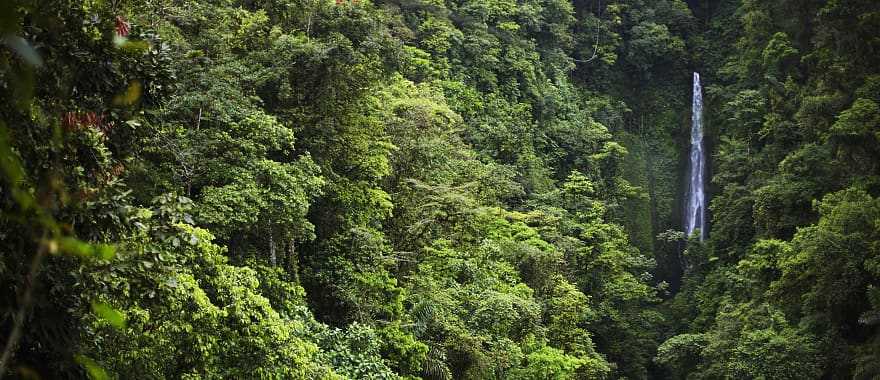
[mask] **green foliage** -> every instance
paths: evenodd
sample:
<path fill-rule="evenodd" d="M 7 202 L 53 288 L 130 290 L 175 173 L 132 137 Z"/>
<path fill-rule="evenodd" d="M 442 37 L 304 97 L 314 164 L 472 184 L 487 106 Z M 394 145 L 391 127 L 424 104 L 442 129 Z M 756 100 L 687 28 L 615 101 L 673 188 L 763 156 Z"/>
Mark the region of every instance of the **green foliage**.
<path fill-rule="evenodd" d="M 696 367 L 700 362 L 702 353 L 708 343 L 708 337 L 703 334 L 682 334 L 671 337 L 658 347 L 657 354 L 654 360 L 659 364 L 669 369 L 673 377 L 678 378 L 685 378 L 689 374 L 695 371 Z"/>
<path fill-rule="evenodd" d="M 529 363 L 525 368 L 512 371 L 509 377 L 511 379 L 527 379 L 531 380 L 544 379 L 567 379 L 574 378 L 580 368 L 590 366 L 591 362 L 566 355 L 560 350 L 549 347 L 545 347 L 527 355 L 525 360 Z M 591 368 L 586 370 L 593 375 L 598 375 L 595 368 Z"/>
<path fill-rule="evenodd" d="M 346 330 L 330 329 L 319 336 L 322 348 L 326 351 L 326 358 L 338 372 L 348 378 L 381 379 L 397 379 L 401 377 L 392 371 L 379 355 L 383 343 L 375 330 L 367 326 L 354 323 Z"/>
<path fill-rule="evenodd" d="M 880 303 L 880 203 L 880 82 L 877 38 L 880 10 L 875 1 L 560 1 L 556 0 L 334 1 L 297 0 L 146 2 L 52 0 L 47 2 L 13 1 L 0 4 L 0 275 L 0 332 L 13 338 L 0 359 L 0 371 L 54 378 L 107 378 L 132 374 L 147 378 L 428 378 L 432 379 L 761 378 L 870 378 L 878 374 Z M 712 149 L 711 238 L 703 244 L 673 231 L 678 225 L 690 71 L 698 67 L 707 85 L 707 148 Z"/>
<path fill-rule="evenodd" d="M 699 249 L 703 262 L 686 271 L 682 289 L 668 305 L 682 319 L 674 336 L 661 345 L 655 360 L 677 378 L 867 378 L 877 373 L 864 356 L 876 353 L 873 294 L 877 210 L 876 67 L 872 66 L 876 58 L 864 55 L 876 42 L 865 36 L 866 27 L 876 26 L 877 3 L 862 1 L 820 2 L 784 2 L 731 1 L 708 32 L 735 42 L 733 49 L 720 40 L 712 47 L 718 51 L 717 84 L 708 91 L 707 103 L 720 111 L 708 120 L 718 135 L 712 173 L 716 191 L 711 202 L 712 230 L 710 242 Z"/>
<path fill-rule="evenodd" d="M 208 232 L 183 224 L 171 224 L 177 235 L 194 236 L 194 240 L 178 245 L 154 242 L 153 237 L 141 235 L 128 243 L 124 255 L 111 266 L 98 269 L 81 280 L 86 294 L 100 291 L 120 305 L 128 320 L 127 326 L 113 326 L 120 330 L 112 333 L 98 323 L 85 331 L 85 351 L 102 359 L 107 368 L 121 374 L 136 368 L 146 377 L 202 377 L 217 378 L 245 376 L 313 378 L 319 374 L 329 374 L 330 370 L 317 359 L 318 347 L 305 339 L 305 322 L 295 316 L 284 317 L 274 310 L 270 302 L 259 293 L 259 280 L 254 269 L 228 265 L 221 248 L 211 243 L 212 237 Z M 155 361 L 155 357 L 183 357 L 186 361 Z M 109 311 L 98 313 L 104 320 Z"/>

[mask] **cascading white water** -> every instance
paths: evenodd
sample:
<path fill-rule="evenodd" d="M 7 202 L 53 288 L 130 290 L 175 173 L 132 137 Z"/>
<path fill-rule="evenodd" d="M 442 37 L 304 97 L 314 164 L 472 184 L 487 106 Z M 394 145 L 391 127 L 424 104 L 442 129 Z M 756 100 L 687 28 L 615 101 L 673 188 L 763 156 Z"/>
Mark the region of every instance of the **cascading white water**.
<path fill-rule="evenodd" d="M 693 81 L 692 122 L 688 190 L 686 196 L 685 225 L 685 231 L 689 237 L 698 229 L 700 241 L 703 241 L 706 236 L 706 223 L 705 214 L 706 202 L 704 190 L 705 157 L 703 146 L 703 130 L 702 115 L 703 107 L 702 92 L 699 73 L 693 72 Z"/>

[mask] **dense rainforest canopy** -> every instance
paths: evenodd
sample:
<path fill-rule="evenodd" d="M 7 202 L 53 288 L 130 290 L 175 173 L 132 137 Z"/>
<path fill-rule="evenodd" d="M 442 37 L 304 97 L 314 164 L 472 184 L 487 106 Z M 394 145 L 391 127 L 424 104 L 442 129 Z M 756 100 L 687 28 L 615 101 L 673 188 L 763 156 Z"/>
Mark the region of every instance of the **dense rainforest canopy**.
<path fill-rule="evenodd" d="M 0 11 L 0 378 L 46 379 L 111 378 L 170 379 L 872 379 L 880 377 L 880 1 L 857 0 L 3 0 Z M 681 232 L 690 130 L 692 72 L 703 75 L 710 231 L 705 242 Z"/>

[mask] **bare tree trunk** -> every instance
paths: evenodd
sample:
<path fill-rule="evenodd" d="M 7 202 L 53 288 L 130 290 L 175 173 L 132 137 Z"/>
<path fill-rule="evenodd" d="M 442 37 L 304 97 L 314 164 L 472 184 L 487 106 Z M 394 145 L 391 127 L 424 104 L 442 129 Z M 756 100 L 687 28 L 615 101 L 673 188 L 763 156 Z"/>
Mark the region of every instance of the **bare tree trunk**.
<path fill-rule="evenodd" d="M 270 262 L 273 267 L 277 265 L 276 246 L 274 239 L 274 233 L 270 229 L 269 238 Z"/>
<path fill-rule="evenodd" d="M 287 257 L 288 257 L 288 272 L 293 275 L 297 283 L 299 283 L 298 268 L 298 258 L 296 254 L 295 247 L 295 239 L 292 237 L 289 238 Z"/>

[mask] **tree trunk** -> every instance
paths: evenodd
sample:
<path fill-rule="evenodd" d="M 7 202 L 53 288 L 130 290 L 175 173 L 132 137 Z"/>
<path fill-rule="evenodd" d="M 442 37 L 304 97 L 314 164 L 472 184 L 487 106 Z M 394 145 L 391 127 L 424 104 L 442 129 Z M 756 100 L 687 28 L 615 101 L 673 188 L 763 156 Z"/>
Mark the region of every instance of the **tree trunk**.
<path fill-rule="evenodd" d="M 296 254 L 295 247 L 295 239 L 290 236 L 289 240 L 287 256 L 288 262 L 288 271 L 294 278 L 297 284 L 299 284 L 298 267 L 298 258 Z"/>
<path fill-rule="evenodd" d="M 270 229 L 269 238 L 270 262 L 273 267 L 277 265 L 276 246 L 274 239 L 273 233 Z"/>

